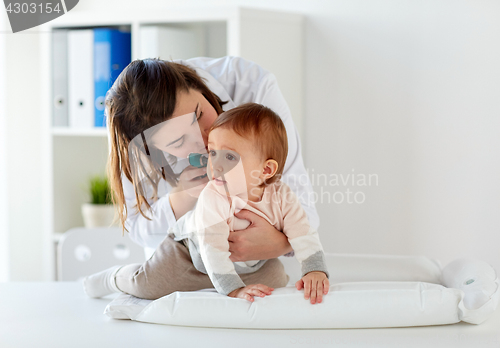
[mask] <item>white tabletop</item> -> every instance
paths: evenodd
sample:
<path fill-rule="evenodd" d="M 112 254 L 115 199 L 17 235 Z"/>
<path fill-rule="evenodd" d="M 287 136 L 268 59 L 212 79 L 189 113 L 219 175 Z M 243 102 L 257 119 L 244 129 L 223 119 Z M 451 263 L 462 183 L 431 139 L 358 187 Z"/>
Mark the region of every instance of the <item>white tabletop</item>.
<path fill-rule="evenodd" d="M 324 347 L 338 346 L 343 347 L 440 347 L 466 348 L 500 347 L 500 309 L 487 321 L 480 325 L 462 323 L 438 326 L 384 329 L 287 330 L 256 330 L 222 329 L 179 327 L 110 319 L 103 314 L 105 307 L 116 295 L 109 296 L 103 299 L 90 299 L 84 294 L 81 284 L 77 282 L 14 283 L 0 283 L 0 348 L 19 347 L 48 347 L 52 348 L 65 347 L 134 347 L 200 347 L 204 348 L 217 347 L 307 347 L 311 346 Z"/>

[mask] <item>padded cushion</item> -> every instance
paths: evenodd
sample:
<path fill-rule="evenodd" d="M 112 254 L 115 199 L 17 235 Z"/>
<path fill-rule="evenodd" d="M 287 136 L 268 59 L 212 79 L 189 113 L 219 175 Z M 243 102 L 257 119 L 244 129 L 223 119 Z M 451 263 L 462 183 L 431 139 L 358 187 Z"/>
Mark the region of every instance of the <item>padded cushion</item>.
<path fill-rule="evenodd" d="M 451 264 L 442 273 L 446 284 L 459 286 L 470 273 L 463 270 L 472 270 L 476 276 L 478 287 L 475 291 L 465 291 L 460 288 L 447 287 L 431 282 L 419 281 L 423 278 L 435 280 L 437 263 L 425 258 L 409 258 L 397 256 L 373 256 L 370 263 L 370 255 L 351 255 L 329 254 L 327 258 L 329 269 L 337 279 L 358 279 L 354 282 L 330 282 L 331 290 L 322 303 L 313 305 L 303 298 L 303 291 L 297 291 L 293 286 L 275 289 L 272 295 L 256 299 L 253 303 L 240 299 L 231 298 L 219 294 L 213 289 L 190 292 L 176 292 L 154 301 L 140 300 L 128 295 L 122 294 L 107 306 L 105 313 L 110 317 L 162 324 L 205 327 L 269 329 L 356 328 L 375 328 L 450 324 L 462 321 L 478 324 L 487 319 L 496 309 L 500 295 L 499 279 L 489 265 L 471 260 Z M 469 298 L 475 306 L 480 305 L 476 310 L 468 303 L 469 309 L 465 305 L 465 299 L 471 294 L 475 295 Z M 407 281 L 388 281 L 387 277 L 403 277 Z M 364 281 L 367 277 L 372 279 L 379 274 L 383 281 Z M 416 271 L 417 281 L 411 280 L 411 272 L 404 271 Z M 389 274 L 385 267 L 394 270 L 395 274 Z M 494 290 L 491 281 L 492 274 L 496 277 L 493 281 Z M 394 264 L 402 258 L 405 262 Z M 394 263 L 387 263 L 391 258 Z M 286 269 L 293 266 L 287 264 Z"/>
<path fill-rule="evenodd" d="M 396 327 L 426 325 L 436 325 L 460 322 L 457 312 L 457 304 L 460 299 L 460 292 L 455 289 L 448 289 L 436 284 L 417 282 L 359 282 L 334 284 L 322 303 L 313 305 L 303 298 L 303 293 L 292 287 L 275 289 L 272 295 L 257 299 L 252 303 L 242 299 L 229 298 L 214 291 L 198 292 L 178 292 L 151 302 L 140 312 L 131 318 L 137 321 L 162 324 L 204 327 L 268 329 L 356 328 Z"/>
<path fill-rule="evenodd" d="M 490 314 L 497 308 L 500 297 L 500 282 L 495 271 L 490 265 L 483 261 L 467 258 L 462 258 L 453 261 L 444 268 L 442 272 L 442 283 L 445 287 L 458 289 L 463 292 L 463 300 L 459 305 L 461 320 L 475 324 L 479 324 L 488 318 Z"/>
<path fill-rule="evenodd" d="M 454 288 L 462 290 L 465 294 L 464 301 L 464 306 L 468 309 L 478 309 L 491 299 L 497 288 L 495 281 L 497 277 L 494 269 L 484 261 L 462 258 L 454 261 L 449 264 L 443 269 L 442 276 L 442 284 L 449 288 Z"/>

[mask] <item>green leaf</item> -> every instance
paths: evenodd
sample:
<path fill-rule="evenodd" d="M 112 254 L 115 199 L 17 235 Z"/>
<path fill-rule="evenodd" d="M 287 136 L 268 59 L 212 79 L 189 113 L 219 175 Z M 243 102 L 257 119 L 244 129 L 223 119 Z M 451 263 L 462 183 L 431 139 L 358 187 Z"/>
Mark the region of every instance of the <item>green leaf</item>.
<path fill-rule="evenodd" d="M 112 204 L 111 197 L 111 192 L 107 177 L 104 175 L 96 175 L 90 178 L 90 182 L 91 204 Z"/>

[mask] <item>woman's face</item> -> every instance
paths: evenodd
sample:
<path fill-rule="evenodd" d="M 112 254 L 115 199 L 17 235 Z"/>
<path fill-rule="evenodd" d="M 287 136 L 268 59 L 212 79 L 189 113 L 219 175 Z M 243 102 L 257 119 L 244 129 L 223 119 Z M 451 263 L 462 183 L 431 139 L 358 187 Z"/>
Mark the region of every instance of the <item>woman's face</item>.
<path fill-rule="evenodd" d="M 159 125 L 159 128 L 150 139 L 151 143 L 157 148 L 179 158 L 187 158 L 190 153 L 207 153 L 206 148 L 208 140 L 208 131 L 218 115 L 215 109 L 199 91 L 190 88 L 189 93 L 183 92 L 178 93 L 177 98 L 177 104 L 172 118 Z"/>

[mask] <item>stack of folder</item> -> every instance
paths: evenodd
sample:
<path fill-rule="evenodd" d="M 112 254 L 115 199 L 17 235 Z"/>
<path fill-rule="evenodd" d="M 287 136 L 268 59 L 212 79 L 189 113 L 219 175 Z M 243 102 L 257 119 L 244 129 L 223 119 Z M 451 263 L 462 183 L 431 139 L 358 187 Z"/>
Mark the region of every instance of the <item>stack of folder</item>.
<path fill-rule="evenodd" d="M 104 102 L 106 93 L 122 71 L 131 61 L 131 32 L 113 28 L 97 28 L 93 29 L 54 30 L 52 37 L 52 67 L 53 127 L 67 127 L 75 129 L 86 129 L 106 126 L 104 115 Z"/>

